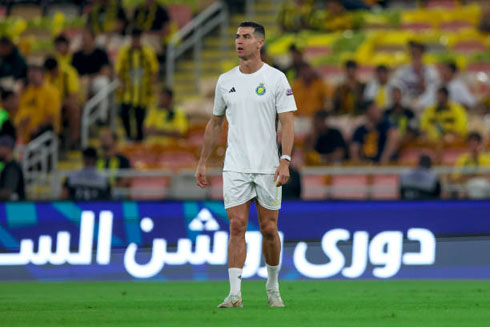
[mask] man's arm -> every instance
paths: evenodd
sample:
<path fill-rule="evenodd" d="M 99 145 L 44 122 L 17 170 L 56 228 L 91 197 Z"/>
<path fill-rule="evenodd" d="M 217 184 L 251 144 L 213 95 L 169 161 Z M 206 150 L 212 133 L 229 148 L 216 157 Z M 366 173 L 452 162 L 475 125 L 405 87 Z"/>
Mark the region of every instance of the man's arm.
<path fill-rule="evenodd" d="M 355 141 L 353 141 L 350 146 L 350 160 L 355 163 L 359 163 L 361 161 L 360 156 L 360 152 L 361 144 Z"/>
<path fill-rule="evenodd" d="M 281 134 L 282 154 L 285 155 L 291 156 L 294 140 L 294 115 L 292 111 L 288 112 L 278 114 L 281 125 Z M 289 170 L 290 162 L 285 159 L 281 159 L 279 165 L 275 173 L 274 181 L 276 181 L 278 187 L 286 184 L 289 179 L 290 175 Z"/>
<path fill-rule="evenodd" d="M 203 145 L 200 158 L 198 164 L 195 174 L 196 183 L 199 187 L 204 188 L 208 186 L 206 175 L 206 164 L 215 146 L 217 140 L 221 134 L 224 116 L 219 116 L 213 115 L 211 119 L 208 122 L 205 130 L 204 139 Z"/>
<path fill-rule="evenodd" d="M 380 158 L 380 163 L 388 163 L 396 152 L 398 151 L 399 143 L 399 133 L 397 129 L 395 128 L 391 128 L 388 132 L 388 134 L 385 148 Z"/>

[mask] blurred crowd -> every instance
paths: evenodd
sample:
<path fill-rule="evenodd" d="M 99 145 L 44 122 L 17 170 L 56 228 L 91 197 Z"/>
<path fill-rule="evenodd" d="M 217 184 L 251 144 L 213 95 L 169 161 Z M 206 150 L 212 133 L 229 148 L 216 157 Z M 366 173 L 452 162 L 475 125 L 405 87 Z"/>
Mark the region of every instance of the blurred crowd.
<path fill-rule="evenodd" d="M 467 113 L 477 109 L 478 103 L 462 79 L 458 79 L 458 66 L 453 62 L 443 62 L 438 69 L 421 61 L 426 47 L 421 43 L 413 41 L 407 44 L 412 62 L 393 71 L 386 65 L 375 66 L 373 77 L 367 81 L 360 80 L 358 72 L 358 64 L 353 60 L 346 61 L 344 65 L 344 78 L 338 85 L 332 86 L 327 84 L 316 70 L 304 60 L 300 51 L 293 44 L 290 48 L 292 66 L 283 69 L 291 82 L 296 101 L 299 109 L 297 114 L 300 120 L 311 120 L 310 126 L 312 131 L 305 140 L 305 150 L 309 153 L 307 161 L 313 164 L 332 164 L 348 160 L 358 163 L 363 162 L 386 163 L 396 160 L 399 149 L 415 143 L 457 145 L 463 143 L 469 133 Z M 347 118 L 349 127 L 360 125 L 351 134 L 348 128 L 343 133 L 334 126 Z"/>
<path fill-rule="evenodd" d="M 164 148 L 178 140 L 191 140 L 190 118 L 179 104 L 174 101 L 174 91 L 159 84 L 164 69 L 166 43 L 175 31 L 167 9 L 156 0 L 145 0 L 130 12 L 117 0 L 95 0 L 85 9 L 85 26 L 75 39 L 68 31 L 53 37 L 54 51 L 41 58 L 25 58 L 11 38 L 4 36 L 0 38 L 0 150 L 0 158 L 15 165 L 3 170 L 0 179 L 0 197 L 7 188 L 12 191 L 4 199 L 24 199 L 22 171 L 12 154 L 15 144 L 26 144 L 48 130 L 60 136 L 63 151 L 82 150 L 83 169 L 69 176 L 64 183 L 64 198 L 83 200 L 108 197 L 116 189 L 130 187 L 130 179 L 99 174 L 96 170 L 114 171 L 137 167 L 130 157 L 119 151 L 118 144 L 141 144 Z M 460 76 L 458 64 L 452 60 L 430 65 L 425 63 L 426 43 L 414 40 L 405 45 L 411 62 L 395 69 L 389 63 L 377 65 L 367 79 L 360 78 L 361 65 L 351 58 L 343 63 L 343 78 L 334 85 L 308 61 L 300 45 L 292 44 L 289 49 L 287 64 L 281 65 L 263 49 L 263 60 L 282 70 L 290 81 L 297 104 L 297 139 L 294 152 L 302 159 L 295 161 L 307 165 L 357 165 L 394 164 L 398 162 L 403 149 L 415 146 L 437 149 L 455 146 L 464 147 L 469 151 L 458 158 L 452 180 L 462 182 L 474 176 L 460 174 L 464 167 L 490 167 L 490 157 L 486 152 L 485 134 L 468 129 L 468 114 L 489 111 L 483 99 L 476 98 Z M 387 5 L 387 1 L 336 0 L 320 1 L 285 1 L 278 18 L 281 31 L 293 34 L 305 29 L 330 32 L 355 28 L 356 23 L 348 10 L 380 8 Z M 80 122 L 85 102 L 113 82 L 118 80 L 117 101 L 122 130 L 119 134 L 104 128 L 110 121 L 109 100 L 101 101 L 97 125 L 102 126 L 96 148 L 80 148 Z M 429 152 L 418 160 L 417 172 L 402 178 L 410 187 L 400 194 L 415 194 L 412 180 L 428 180 L 421 171 L 429 170 L 435 157 Z M 299 198 L 301 191 L 301 180 L 296 165 L 292 172 L 292 182 L 285 189 L 286 198 Z M 113 54 L 107 46 L 108 40 L 120 37 L 127 41 Z M 439 185 L 434 179 L 430 187 Z"/>
<path fill-rule="evenodd" d="M 70 35 L 63 33 L 54 38 L 54 52 L 43 58 L 25 58 L 10 38 L 6 36 L 0 37 L 0 84 L 5 95 L 2 105 L 17 133 L 13 136 L 18 144 L 26 144 L 47 130 L 52 130 L 60 136 L 65 149 L 80 149 L 80 119 L 84 102 L 109 84 L 113 78 L 119 81 L 118 101 L 121 107 L 120 114 L 128 140 L 143 140 L 145 120 L 148 111 L 153 110 L 162 111 L 158 101 L 153 101 L 155 94 L 162 93 L 163 105 L 168 106 L 171 113 L 171 90 L 160 90 L 158 81 L 159 61 L 164 60 L 164 43 L 170 31 L 170 20 L 166 9 L 155 0 L 145 0 L 143 4 L 135 8 L 132 15 L 126 13 L 119 0 L 98 0 L 93 2 L 86 12 L 86 25 L 79 37 L 75 48 L 70 44 L 72 39 Z M 121 47 L 113 59 L 109 54 L 104 44 L 95 40 L 105 36 L 111 37 L 118 34 L 128 35 L 130 43 Z M 144 33 L 154 37 L 163 43 L 156 51 L 154 46 L 144 45 L 141 40 Z M 107 103 L 102 103 L 103 109 L 99 110 L 101 124 L 107 123 L 108 110 Z M 160 133 L 159 126 L 152 126 L 153 122 L 149 121 L 147 132 L 148 136 Z"/>

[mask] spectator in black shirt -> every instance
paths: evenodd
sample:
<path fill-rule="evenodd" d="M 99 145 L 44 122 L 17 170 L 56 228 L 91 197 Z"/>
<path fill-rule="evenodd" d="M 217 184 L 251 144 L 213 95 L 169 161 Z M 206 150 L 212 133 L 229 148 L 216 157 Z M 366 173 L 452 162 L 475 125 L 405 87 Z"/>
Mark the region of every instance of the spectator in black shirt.
<path fill-rule="evenodd" d="M 74 54 L 72 60 L 72 64 L 73 66 L 81 77 L 88 77 L 92 79 L 100 75 L 110 76 L 110 64 L 107 52 L 103 49 L 96 46 L 94 33 L 89 29 L 85 29 L 82 33 L 81 49 Z"/>
<path fill-rule="evenodd" d="M 27 66 L 26 62 L 24 58 L 21 54 L 18 49 L 8 37 L 0 37 L 0 79 L 5 79 L 12 78 L 16 84 L 16 89 L 21 87 L 24 84 L 27 77 Z"/>
<path fill-rule="evenodd" d="M 3 168 L 0 174 L 0 201 L 20 201 L 25 200 L 25 186 L 23 172 L 21 167 L 17 161 L 13 158 L 13 151 L 15 146 L 15 142 L 13 138 L 7 135 L 0 136 L 0 161 L 3 165 Z"/>
<path fill-rule="evenodd" d="M 400 195 L 401 199 L 417 200 L 434 199 L 440 198 L 441 188 L 441 184 L 439 179 L 435 173 L 431 169 L 432 161 L 429 155 L 421 155 L 419 159 L 418 167 L 412 170 L 402 173 L 400 180 Z"/>
<path fill-rule="evenodd" d="M 71 63 L 78 73 L 83 85 L 86 85 L 88 93 L 86 98 L 90 98 L 99 92 L 110 83 L 111 69 L 109 58 L 106 51 L 102 48 L 96 47 L 95 36 L 91 30 L 85 29 L 82 33 L 82 40 L 81 49 L 74 54 Z M 108 101 L 106 99 L 101 102 L 100 119 L 102 121 L 106 121 L 109 113 L 108 110 Z"/>
<path fill-rule="evenodd" d="M 69 175 L 64 184 L 63 198 L 75 201 L 109 200 L 111 197 L 111 190 L 109 181 L 107 177 L 97 172 L 96 167 L 97 157 L 97 153 L 96 149 L 92 147 L 89 147 L 83 150 L 83 161 L 84 167 L 80 170 Z"/>
<path fill-rule="evenodd" d="M 306 151 L 315 151 L 319 156 L 319 162 L 316 163 L 324 164 L 337 163 L 341 162 L 347 158 L 348 150 L 346 143 L 340 131 L 339 130 L 328 125 L 327 121 L 329 113 L 323 110 L 321 110 L 316 112 L 313 118 L 313 132 L 307 137 L 306 144 Z"/>
<path fill-rule="evenodd" d="M 385 118 L 384 120 L 380 110 L 374 101 L 367 101 L 363 106 L 365 111 L 366 123 L 362 125 L 355 130 L 350 149 L 351 158 L 354 162 L 367 161 L 378 163 L 387 163 L 393 160 L 396 156 L 398 150 L 399 136 L 397 129 L 392 126 Z"/>
<path fill-rule="evenodd" d="M 17 137 L 16 129 L 12 119 L 17 111 L 19 103 L 19 98 L 17 94 L 11 91 L 0 89 L 0 99 L 1 97 L 0 106 L 0 136 L 7 135 L 11 137 L 16 141 Z"/>

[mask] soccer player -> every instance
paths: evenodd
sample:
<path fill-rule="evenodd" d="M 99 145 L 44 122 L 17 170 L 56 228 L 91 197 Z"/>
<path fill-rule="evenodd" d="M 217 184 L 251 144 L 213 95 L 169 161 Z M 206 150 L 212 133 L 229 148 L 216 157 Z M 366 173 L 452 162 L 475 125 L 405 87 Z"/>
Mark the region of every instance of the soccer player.
<path fill-rule="evenodd" d="M 278 70 L 261 61 L 260 50 L 265 44 L 265 31 L 263 26 L 254 22 L 244 22 L 239 25 L 236 35 L 235 48 L 240 61 L 238 66 L 220 76 L 216 88 L 213 115 L 206 127 L 202 151 L 195 175 L 197 185 L 202 188 L 207 187 L 206 170 L 206 163 L 221 132 L 223 121 L 225 114 L 229 125 L 227 147 L 223 171 L 223 182 L 224 202 L 230 224 L 230 238 L 228 248 L 228 260 L 230 287 L 230 293 L 217 308 L 242 307 L 241 288 L 241 276 L 246 256 L 245 234 L 248 221 L 249 208 L 252 200 L 256 201 L 261 233 L 263 237 L 262 247 L 267 267 L 268 276 L 266 287 L 268 302 L 271 307 L 284 307 L 279 291 L 278 278 L 281 246 L 277 228 L 278 212 L 281 206 L 282 186 L 289 180 L 289 168 L 294 137 L 293 116 L 296 106 L 290 86 L 285 75 Z M 282 127 L 282 155 L 279 159 L 277 140 L 277 121 L 278 117 Z"/>

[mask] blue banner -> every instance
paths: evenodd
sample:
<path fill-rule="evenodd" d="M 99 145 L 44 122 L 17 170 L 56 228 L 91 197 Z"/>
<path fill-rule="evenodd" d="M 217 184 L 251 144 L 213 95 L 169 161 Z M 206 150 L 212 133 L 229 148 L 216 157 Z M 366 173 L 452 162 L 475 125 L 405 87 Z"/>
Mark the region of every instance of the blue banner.
<path fill-rule="evenodd" d="M 222 202 L 169 202 L 40 202 L 6 203 L 0 204 L 0 280 L 79 279 L 184 279 L 189 280 L 226 279 L 227 244 L 229 224 Z M 403 202 L 388 201 L 372 202 L 299 202 L 284 202 L 280 212 L 279 229 L 283 244 L 282 271 L 284 278 L 490 278 L 490 260 L 480 254 L 489 250 L 490 220 L 490 201 L 425 201 Z M 261 252 L 261 237 L 256 209 L 252 205 L 246 237 L 247 243 L 247 260 L 244 270 L 243 278 L 265 278 L 266 272 Z M 453 257 L 458 252 L 462 257 Z"/>

